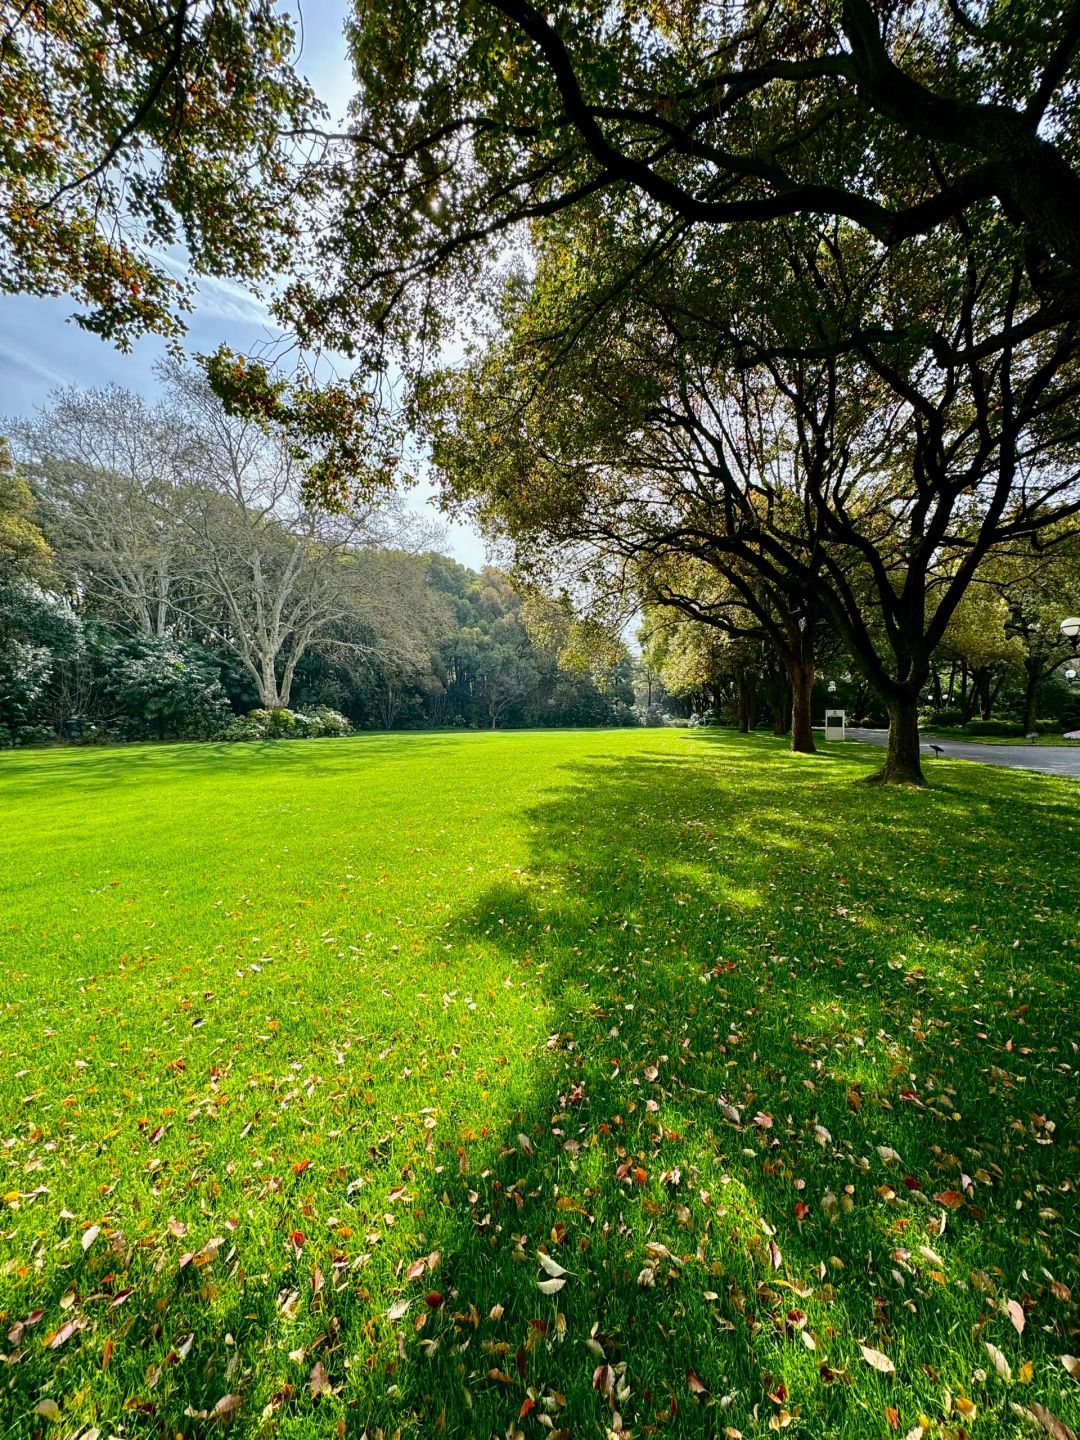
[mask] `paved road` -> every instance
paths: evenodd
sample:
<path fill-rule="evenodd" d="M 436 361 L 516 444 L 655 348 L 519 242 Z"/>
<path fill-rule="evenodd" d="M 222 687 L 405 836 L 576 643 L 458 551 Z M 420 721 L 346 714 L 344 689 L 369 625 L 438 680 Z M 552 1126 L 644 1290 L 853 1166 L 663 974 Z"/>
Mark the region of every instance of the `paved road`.
<path fill-rule="evenodd" d="M 948 758 L 965 759 L 1008 768 L 1023 768 L 1050 774 L 1080 777 L 1080 747 L 1053 748 L 1022 744 L 1001 746 L 973 743 L 932 736 L 924 736 L 922 747 L 925 755 L 933 760 L 933 752 L 928 748 L 931 740 L 940 745 Z M 846 732 L 848 738 L 884 746 L 887 742 L 887 730 L 849 727 Z"/>

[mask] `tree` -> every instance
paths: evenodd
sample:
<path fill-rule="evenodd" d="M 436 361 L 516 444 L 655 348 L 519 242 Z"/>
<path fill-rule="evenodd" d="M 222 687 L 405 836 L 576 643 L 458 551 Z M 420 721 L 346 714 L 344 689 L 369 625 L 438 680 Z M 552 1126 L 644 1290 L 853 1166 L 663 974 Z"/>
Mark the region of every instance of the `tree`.
<path fill-rule="evenodd" d="M 229 414 L 197 373 L 170 363 L 161 369 L 170 412 L 186 438 L 176 453 L 170 516 L 185 544 L 185 573 L 191 597 L 185 603 L 189 620 L 235 657 L 257 688 L 261 705 L 270 709 L 289 706 L 295 668 L 306 652 L 322 641 L 370 654 L 359 633 L 341 638 L 341 627 L 359 619 L 370 596 L 359 557 L 362 551 L 394 536 L 394 507 L 355 507 L 332 516 L 304 497 L 304 472 L 290 448 L 254 420 Z"/>
<path fill-rule="evenodd" d="M 510 292 L 505 308 L 507 334 L 466 371 L 428 389 L 435 458 L 458 495 L 523 554 L 572 557 L 576 545 L 616 566 L 678 555 L 695 559 L 737 584 L 740 571 L 758 576 L 797 612 L 804 605 L 825 616 L 890 711 L 890 745 L 879 779 L 922 783 L 916 714 L 933 653 L 971 579 L 991 550 L 1043 532 L 1080 512 L 1080 429 L 1076 422 L 1078 336 L 1074 325 L 1017 339 L 1019 321 L 1040 303 L 992 229 L 934 238 L 904 265 L 845 226 L 821 226 L 812 246 L 804 229 L 762 238 L 760 250 L 724 242 L 672 248 L 657 264 L 631 226 L 596 216 L 572 231 L 565 223 L 529 283 Z M 634 286 L 619 286 L 637 254 Z"/>
<path fill-rule="evenodd" d="M 304 342 L 317 339 L 353 354 L 361 314 L 375 341 L 391 314 L 416 338 L 455 322 L 447 291 L 471 282 L 507 235 L 597 199 L 615 213 L 636 207 L 674 228 L 766 224 L 788 215 L 842 218 L 884 245 L 901 245 L 990 205 L 1028 254 L 1028 271 L 1044 300 L 1043 324 L 1080 313 L 1080 182 L 1074 152 L 1080 12 L 1071 0 L 987 1 L 974 12 L 945 0 L 875 9 L 869 0 L 809 1 L 778 9 L 578 3 L 540 9 L 527 0 L 423 0 L 406 11 L 385 2 L 353 5 L 346 38 L 359 85 L 348 130 L 332 133 L 289 63 L 295 41 L 289 21 L 265 0 L 136 0 L 123 6 L 68 10 L 6 2 L 3 72 L 3 284 L 37 293 L 68 289 L 92 307 L 84 322 L 111 336 L 176 325 L 174 281 L 148 251 L 182 238 L 199 272 L 257 277 L 292 268 L 295 281 L 284 303 Z M 289 250 L 300 210 L 320 206 L 317 251 L 306 268 Z"/>
<path fill-rule="evenodd" d="M 52 553 L 45 536 L 36 521 L 34 496 L 25 478 L 17 469 L 9 442 L 0 435 L 0 568 L 0 575 L 7 579 L 39 580 L 48 574 L 52 559 Z"/>
<path fill-rule="evenodd" d="M 452 622 L 448 599 L 430 583 L 432 556 L 383 549 L 363 551 L 350 558 L 353 603 L 349 614 L 337 622 L 318 645 L 320 652 L 356 681 L 362 682 L 373 691 L 380 721 L 385 729 L 394 728 L 410 689 L 420 686 L 428 675 L 432 654 L 451 632 Z"/>
<path fill-rule="evenodd" d="M 845 0 L 839 8 L 810 0 L 777 9 L 695 6 L 646 10 L 626 2 L 536 6 L 529 0 L 484 0 L 465 8 L 451 0 L 424 0 L 405 13 L 386 4 L 355 5 L 348 35 L 359 87 L 348 131 L 312 133 L 322 143 L 325 215 L 310 276 L 297 278 L 286 303 L 304 339 L 355 346 L 362 320 L 374 354 L 392 329 L 429 354 L 432 339 L 457 327 L 462 290 L 476 291 L 505 242 L 531 226 L 540 231 L 585 205 L 649 225 L 656 240 L 727 226 L 760 227 L 786 217 L 841 219 L 885 247 L 901 246 L 991 209 L 1027 260 L 1028 275 L 1043 299 L 1038 326 L 1080 314 L 1080 249 L 1074 221 L 1080 206 L 1080 180 L 1073 147 L 1080 12 L 1067 0 L 1012 6 L 990 0 L 974 15 L 946 0 L 875 9 L 869 0 Z"/>
<path fill-rule="evenodd" d="M 1025 681 L 1021 716 L 1026 732 L 1036 730 L 1039 685 L 1075 652 L 1075 643 L 1062 635 L 1059 624 L 1064 617 L 1080 614 L 1080 535 L 1067 529 L 1047 535 L 1047 543 L 1039 548 L 1005 557 L 998 570 L 999 591 L 1009 611 L 1008 627 L 1020 648 Z"/>
<path fill-rule="evenodd" d="M 101 389 L 64 388 L 53 393 L 48 406 L 30 421 L 10 421 L 10 430 L 33 469 L 45 523 L 62 563 L 61 581 L 70 592 L 93 598 L 100 610 L 146 637 L 165 638 L 176 626 L 185 540 L 176 521 L 181 456 L 189 437 L 163 401 L 153 404 L 115 384 Z"/>
<path fill-rule="evenodd" d="M 961 698 L 961 719 L 966 725 L 978 707 L 982 719 L 989 719 L 994 702 L 1009 669 L 1022 666 L 1025 658 L 1023 648 L 1016 636 L 1008 632 L 1010 612 L 1004 597 L 986 584 L 984 577 L 977 577 L 976 581 L 962 597 L 945 630 L 941 644 L 941 653 L 948 659 L 961 662 L 964 671 Z M 971 680 L 970 697 L 966 692 L 966 682 L 969 675 Z"/>
<path fill-rule="evenodd" d="M 194 273 L 240 277 L 252 283 L 285 267 L 302 231 L 298 219 L 310 199 L 294 137 L 322 113 L 290 65 L 296 39 L 291 20 L 268 0 L 128 0 L 118 5 L 45 5 L 0 1 L 0 290 L 41 295 L 68 293 L 85 309 L 76 318 L 84 327 L 124 345 L 144 330 L 177 336 L 193 288 L 162 253 L 181 244 Z"/>
<path fill-rule="evenodd" d="M 728 657 L 745 656 L 746 663 L 731 672 L 740 674 L 739 729 L 749 730 L 751 707 L 756 706 L 756 689 L 763 683 L 769 691 L 776 733 L 791 733 L 791 749 L 798 753 L 814 754 L 811 700 L 816 671 L 818 637 L 823 628 L 817 610 L 803 588 L 779 583 L 761 569 L 741 564 L 737 557 L 718 554 L 708 564 L 685 554 L 686 547 L 672 547 L 665 555 L 649 556 L 636 569 L 634 583 L 646 608 L 668 607 L 699 625 L 717 629 L 732 642 L 749 642 L 719 647 L 717 653 Z"/>
<path fill-rule="evenodd" d="M 0 436 L 0 744 L 15 743 L 24 735 L 34 736 L 34 712 L 53 671 L 53 651 L 64 649 L 70 637 L 69 618 L 55 605 L 43 588 L 50 578 L 52 551 L 36 522 L 34 498 L 31 489 L 16 466 L 8 442 Z"/>
<path fill-rule="evenodd" d="M 267 709 L 288 705 L 297 663 L 319 645 L 365 665 L 398 665 L 407 652 L 414 657 L 429 644 L 438 623 L 422 572 L 374 554 L 383 543 L 428 545 L 432 527 L 406 521 L 394 500 L 331 515 L 304 500 L 304 471 L 288 446 L 256 421 L 227 413 L 198 373 L 171 362 L 158 369 L 164 392 L 154 405 L 120 388 L 59 391 L 36 420 L 13 427 L 25 454 L 31 458 L 43 516 L 60 558 L 57 571 L 69 593 L 100 620 L 176 647 L 183 639 L 203 640 L 236 659 Z"/>

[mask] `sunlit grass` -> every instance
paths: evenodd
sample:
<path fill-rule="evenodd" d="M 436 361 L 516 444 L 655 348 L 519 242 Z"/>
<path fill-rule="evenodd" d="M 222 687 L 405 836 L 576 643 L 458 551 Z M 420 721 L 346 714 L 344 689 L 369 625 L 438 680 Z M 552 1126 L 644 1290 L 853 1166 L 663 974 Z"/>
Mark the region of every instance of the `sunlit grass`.
<path fill-rule="evenodd" d="M 1075 782 L 938 761 L 929 793 L 880 791 L 851 783 L 881 758 L 850 744 L 808 761 L 769 739 L 662 732 L 377 737 L 240 748 L 167 747 L 0 756 L 2 991 L 0 995 L 0 1302 L 8 1363 L 0 1373 L 0 1433 L 203 1434 L 212 1414 L 239 1434 L 317 1435 L 570 1433 L 839 1435 L 1025 1433 L 1043 1407 L 1076 1427 L 1079 1387 L 1058 1357 L 1077 1353 L 1077 793 Z M 889 1357 L 895 1376 L 872 1369 L 859 1345 Z M 549 1276 L 540 1251 L 569 1273 Z"/>

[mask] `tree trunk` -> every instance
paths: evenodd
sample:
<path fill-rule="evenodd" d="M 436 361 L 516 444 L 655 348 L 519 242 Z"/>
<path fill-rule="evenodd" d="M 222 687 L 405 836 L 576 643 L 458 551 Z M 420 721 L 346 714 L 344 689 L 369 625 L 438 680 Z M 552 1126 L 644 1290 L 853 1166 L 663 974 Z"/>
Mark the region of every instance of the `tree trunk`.
<path fill-rule="evenodd" d="M 902 693 L 890 699 L 888 705 L 890 720 L 888 745 L 885 765 L 868 778 L 870 784 L 907 784 L 925 787 L 926 781 L 922 771 L 918 722 L 918 691 Z"/>
<path fill-rule="evenodd" d="M 803 662 L 790 663 L 788 670 L 792 688 L 791 751 L 799 753 L 817 754 L 813 736 L 811 703 L 815 672 L 814 662 Z"/>
<path fill-rule="evenodd" d="M 1027 733 L 1033 732 L 1036 728 L 1037 714 L 1037 690 L 1040 676 L 1037 669 L 1029 668 L 1027 672 L 1025 688 L 1024 705 L 1024 726 Z"/>
<path fill-rule="evenodd" d="M 738 733 L 747 734 L 751 728 L 752 684 L 740 675 L 736 682 L 737 703 L 738 711 Z"/>
<path fill-rule="evenodd" d="M 973 672 L 973 680 L 974 688 L 978 696 L 978 706 L 981 719 L 985 721 L 991 719 L 991 690 L 990 671 L 988 667 L 981 667 Z"/>

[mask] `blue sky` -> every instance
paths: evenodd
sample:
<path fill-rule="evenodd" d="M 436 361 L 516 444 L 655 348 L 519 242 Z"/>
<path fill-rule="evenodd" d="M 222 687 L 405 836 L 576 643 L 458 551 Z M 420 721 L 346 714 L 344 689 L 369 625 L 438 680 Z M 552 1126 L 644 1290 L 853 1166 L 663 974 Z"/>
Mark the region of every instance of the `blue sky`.
<path fill-rule="evenodd" d="M 96 387 L 113 382 L 148 394 L 154 387 L 153 365 L 163 352 L 163 344 L 153 337 L 143 338 L 127 355 L 81 330 L 69 318 L 74 307 L 68 301 L 18 296 L 0 296 L 0 416 L 27 414 L 45 403 L 54 387 L 71 383 Z M 344 7 L 340 0 L 305 0 L 301 6 L 291 5 L 302 23 L 303 47 L 299 64 L 337 120 L 341 119 L 351 94 L 351 79 L 341 31 Z M 226 282 L 204 281 L 200 285 L 196 310 L 190 318 L 186 345 L 191 352 L 210 353 L 222 342 L 241 352 L 272 337 L 259 302 L 238 286 Z M 446 523 L 446 549 L 463 563 L 478 568 L 484 561 L 484 545 L 473 527 Z M 431 497 L 430 486 L 413 491 L 409 504 L 425 510 Z"/>

